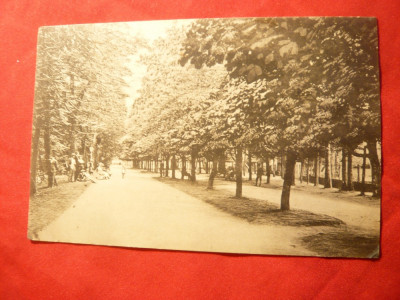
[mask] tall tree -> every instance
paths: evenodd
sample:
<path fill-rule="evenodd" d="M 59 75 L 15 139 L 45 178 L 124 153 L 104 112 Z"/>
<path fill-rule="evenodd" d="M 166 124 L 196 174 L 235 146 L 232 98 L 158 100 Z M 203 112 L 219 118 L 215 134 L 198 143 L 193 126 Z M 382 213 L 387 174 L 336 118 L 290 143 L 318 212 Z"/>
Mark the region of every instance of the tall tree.
<path fill-rule="evenodd" d="M 81 153 L 85 154 L 88 148 L 92 147 L 97 139 L 92 137 L 98 134 L 103 134 L 103 157 L 113 155 L 108 151 L 114 151 L 118 135 L 124 127 L 120 117 L 125 113 L 125 106 L 124 99 L 126 95 L 123 90 L 126 85 L 124 77 L 130 73 L 125 66 L 125 56 L 136 51 L 137 38 L 127 35 L 128 29 L 123 25 L 114 26 L 103 25 L 83 25 L 48 27 L 41 28 L 38 38 L 37 70 L 35 92 L 35 107 L 33 125 L 31 175 L 31 193 L 36 192 L 36 173 L 38 165 L 38 156 L 44 152 L 47 168 L 46 172 L 50 175 L 49 164 L 49 157 L 52 152 L 57 158 L 62 158 L 76 150 L 79 144 Z M 40 144 L 40 136 L 43 132 L 44 144 Z"/>
<path fill-rule="evenodd" d="M 185 40 L 181 60 L 182 66 L 189 62 L 199 69 L 204 65 L 224 64 L 231 78 L 241 78 L 249 84 L 260 81 L 268 89 L 258 102 L 262 109 L 261 120 L 269 133 L 277 138 L 271 147 L 286 154 L 286 162 L 281 210 L 289 209 L 290 186 L 293 182 L 293 174 L 294 166 L 299 155 L 321 148 L 336 138 L 343 144 L 347 140 L 351 141 L 351 146 L 359 144 L 362 140 L 357 132 L 357 119 L 353 113 L 360 106 L 353 96 L 361 96 L 362 88 L 350 89 L 358 83 L 359 87 L 365 85 L 358 76 L 370 76 L 373 89 L 377 84 L 377 62 L 374 57 L 376 42 L 376 31 L 372 33 L 369 40 L 367 32 L 376 25 L 374 19 L 302 18 L 285 18 L 281 19 L 244 19 L 200 20 L 194 23 Z M 340 122 L 334 119 L 344 115 L 337 112 L 342 108 L 348 113 L 343 122 L 351 125 L 338 135 Z M 364 68 L 361 62 L 363 56 L 362 49 L 367 53 L 368 62 Z M 320 128 L 322 118 L 330 120 L 325 127 Z"/>

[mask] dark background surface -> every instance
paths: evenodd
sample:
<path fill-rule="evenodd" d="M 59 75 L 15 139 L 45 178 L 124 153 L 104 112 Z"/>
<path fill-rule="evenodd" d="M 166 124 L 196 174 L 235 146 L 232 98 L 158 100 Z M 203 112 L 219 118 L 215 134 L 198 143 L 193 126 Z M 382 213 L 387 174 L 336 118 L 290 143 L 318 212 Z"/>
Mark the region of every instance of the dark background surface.
<path fill-rule="evenodd" d="M 399 97 L 400 75 L 400 1 L 349 1 L 339 0 L 311 1 L 223 1 L 207 0 L 203 1 L 119 0 L 78 1 L 2 0 L 0 4 L 0 235 L 0 299 L 133 299 L 259 299 L 263 298 L 286 299 L 391 299 L 400 298 L 400 234 L 399 163 L 400 101 Z M 384 159 L 382 213 L 382 257 L 378 260 L 336 259 L 235 255 L 165 251 L 50 243 L 33 243 L 26 238 L 29 195 L 29 174 L 32 108 L 33 104 L 37 30 L 39 26 L 50 25 L 185 18 L 224 17 L 252 17 L 282 16 L 377 16 L 379 26 L 383 124 L 383 155 Z"/>

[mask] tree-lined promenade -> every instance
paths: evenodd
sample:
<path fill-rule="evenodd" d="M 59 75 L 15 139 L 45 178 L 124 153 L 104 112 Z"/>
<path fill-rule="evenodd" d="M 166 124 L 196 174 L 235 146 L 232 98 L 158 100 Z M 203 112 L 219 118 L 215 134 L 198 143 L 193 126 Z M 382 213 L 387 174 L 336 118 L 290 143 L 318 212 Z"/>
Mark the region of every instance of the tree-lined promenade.
<path fill-rule="evenodd" d="M 82 157 L 84 167 L 90 164 L 95 170 L 100 162 L 110 162 L 113 157 L 118 155 L 119 145 L 119 139 L 124 131 L 124 119 L 126 114 L 125 99 L 127 95 L 124 90 L 128 85 L 124 78 L 131 74 L 130 69 L 126 67 L 127 56 L 137 51 L 140 41 L 129 35 L 129 27 L 123 23 L 110 26 L 103 26 L 99 24 L 49 27 L 42 27 L 38 35 L 37 63 L 32 141 L 31 166 L 31 194 L 35 194 L 37 189 L 37 177 L 40 172 L 47 174 L 48 178 L 53 178 L 52 158 L 57 160 L 59 171 L 69 169 L 69 159 L 74 155 Z M 53 185 L 52 180 L 48 180 L 49 186 Z"/>
<path fill-rule="evenodd" d="M 283 213 L 279 212 L 280 193 L 279 189 L 261 188 L 247 185 L 243 186 L 243 195 L 246 199 L 232 197 L 236 183 L 217 179 L 213 191 L 205 189 L 207 176 L 199 175 L 197 185 L 186 181 L 162 177 L 146 171 L 128 168 L 126 176 L 122 178 L 120 164 L 115 164 L 110 167 L 113 174 L 110 180 L 102 180 L 83 189 L 83 183 L 69 183 L 54 189 L 42 190 L 31 199 L 29 234 L 30 238 L 45 241 L 57 241 L 106 245 L 198 251 L 290 255 L 360 257 L 377 256 L 375 252 L 379 243 L 379 221 L 380 211 L 378 199 L 362 199 L 358 196 L 338 193 L 334 194 L 326 190 L 314 194 L 309 191 L 302 191 L 299 184 L 292 191 L 292 209 Z M 279 179 L 275 177 L 272 181 L 273 185 Z M 48 205 L 41 205 L 47 201 Z"/>
<path fill-rule="evenodd" d="M 301 163 L 301 173 L 308 177 L 312 171 L 314 177 L 319 178 L 322 162 L 324 173 L 324 187 L 331 188 L 333 169 L 340 170 L 341 190 L 353 190 L 353 157 L 361 157 L 361 181 L 365 182 L 366 168 L 370 168 L 374 196 L 380 196 L 380 111 L 376 23 L 373 19 L 288 18 L 284 19 L 235 19 L 197 20 L 184 32 L 176 30 L 170 32 L 168 37 L 157 41 L 144 60 L 149 69 L 143 81 L 142 94 L 134 103 L 129 122 L 129 132 L 125 138 L 126 157 L 134 159 L 136 165 L 157 171 L 162 163 L 167 173 L 170 168 L 173 178 L 178 160 L 183 175 L 187 175 L 195 182 L 197 161 L 203 161 L 209 174 L 209 188 L 212 188 L 214 178 L 218 172 L 225 174 L 225 159 L 235 160 L 236 197 L 242 197 L 242 174 L 245 152 L 247 165 L 251 168 L 251 160 L 265 164 L 265 173 L 269 176 L 272 164 L 280 163 L 279 169 L 284 179 L 281 201 L 281 210 L 289 210 L 290 187 L 294 182 L 294 170 L 296 163 Z"/>
<path fill-rule="evenodd" d="M 77 152 L 88 162 L 108 164 L 114 156 L 133 161 L 135 166 L 176 177 L 175 170 L 179 169 L 181 176 L 196 182 L 196 174 L 203 170 L 209 174 L 208 188 L 212 190 L 214 179 L 218 174 L 236 179 L 236 197 L 241 199 L 243 170 L 252 176 L 262 167 L 267 179 L 276 174 L 283 176 L 283 183 L 280 210 L 290 210 L 290 191 L 296 176 L 301 180 L 309 181 L 313 177 L 327 188 L 332 187 L 334 179 L 341 180 L 340 189 L 353 191 L 354 165 L 353 160 L 357 161 L 361 193 L 365 193 L 366 181 L 370 178 L 373 194 L 379 197 L 381 172 L 379 151 L 381 141 L 379 88 L 376 21 L 372 19 L 352 18 L 281 18 L 276 19 L 233 19 L 197 20 L 179 27 L 177 23 L 153 41 L 133 37 L 122 24 L 113 30 L 107 27 L 74 27 L 74 31 L 51 27 L 41 32 L 39 49 L 32 150 L 31 192 L 35 193 L 36 171 L 39 165 L 50 174 L 50 160 L 52 153 L 58 160 Z M 138 94 L 131 107 L 126 108 L 126 88 L 130 86 L 130 77 L 136 69 L 127 67 L 131 56 L 140 56 L 139 63 L 146 68 Z M 234 165 L 228 170 L 229 163 Z"/>

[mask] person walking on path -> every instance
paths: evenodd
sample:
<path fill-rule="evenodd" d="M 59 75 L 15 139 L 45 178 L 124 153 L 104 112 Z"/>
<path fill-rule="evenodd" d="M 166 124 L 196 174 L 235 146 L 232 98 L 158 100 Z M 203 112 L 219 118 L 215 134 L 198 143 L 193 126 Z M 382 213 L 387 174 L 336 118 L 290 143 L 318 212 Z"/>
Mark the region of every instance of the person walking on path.
<path fill-rule="evenodd" d="M 126 172 L 126 169 L 124 165 L 122 163 L 122 171 L 121 169 L 122 173 L 122 178 L 123 180 Z"/>
<path fill-rule="evenodd" d="M 257 186 L 258 182 L 259 179 L 259 186 L 261 186 L 263 171 L 263 169 L 262 164 L 258 164 L 257 173 L 256 181 L 255 186 Z"/>
<path fill-rule="evenodd" d="M 160 177 L 163 177 L 164 168 L 164 164 L 165 163 L 161 162 L 160 167 Z"/>
<path fill-rule="evenodd" d="M 58 163 L 56 159 L 52 156 L 50 158 L 50 165 L 49 182 L 49 187 L 57 186 L 58 185 L 56 179 L 56 173 L 58 169 Z"/>

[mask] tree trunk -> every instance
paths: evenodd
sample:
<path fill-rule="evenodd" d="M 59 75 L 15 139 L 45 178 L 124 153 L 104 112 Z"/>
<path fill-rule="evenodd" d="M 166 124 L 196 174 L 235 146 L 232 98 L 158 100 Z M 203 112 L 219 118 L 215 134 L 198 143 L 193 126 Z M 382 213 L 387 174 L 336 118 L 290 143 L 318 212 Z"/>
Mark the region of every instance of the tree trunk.
<path fill-rule="evenodd" d="M 171 165 L 172 171 L 172 177 L 173 179 L 177 178 L 175 176 L 176 162 L 176 158 L 175 153 L 172 157 L 172 163 L 171 161 L 172 167 Z"/>
<path fill-rule="evenodd" d="M 100 139 L 97 134 L 95 134 L 93 140 L 94 147 L 93 156 L 94 156 L 93 159 L 94 169 L 97 169 L 99 161 L 98 163 L 99 150 L 98 147 Z M 142 167 L 143 169 L 143 164 Z"/>
<path fill-rule="evenodd" d="M 324 188 L 331 188 L 332 186 L 331 187 L 330 169 L 330 146 L 329 143 L 325 149 L 325 169 L 324 184 Z"/>
<path fill-rule="evenodd" d="M 69 118 L 70 124 L 70 135 L 69 139 L 70 147 L 70 155 L 71 155 L 76 152 L 76 135 L 75 137 L 76 129 L 76 111 L 72 113 L 71 114 Z M 70 87 L 71 97 L 74 98 L 75 94 L 74 78 L 74 74 L 70 74 Z"/>
<path fill-rule="evenodd" d="M 294 169 L 292 175 L 292 186 L 295 186 L 295 181 L 296 169 L 296 165 L 295 163 Z"/>
<path fill-rule="evenodd" d="M 363 156 L 362 170 L 361 187 L 361 195 L 364 196 L 365 194 L 365 184 L 366 166 L 366 157 L 367 147 L 364 147 Z"/>
<path fill-rule="evenodd" d="M 76 138 L 75 134 L 76 130 L 76 121 L 75 116 L 72 116 L 70 119 L 70 135 L 69 139 L 70 147 L 70 155 L 76 153 Z"/>
<path fill-rule="evenodd" d="M 217 174 L 218 169 L 217 166 L 218 162 L 215 158 L 215 160 L 213 160 L 213 166 L 209 177 L 207 189 L 213 189 L 213 186 L 214 180 Z"/>
<path fill-rule="evenodd" d="M 335 151 L 334 154 L 334 169 L 335 171 L 334 176 L 331 177 L 335 178 L 338 177 L 336 178 L 340 179 L 340 166 L 338 166 L 338 151 Z"/>
<path fill-rule="evenodd" d="M 249 177 L 249 181 L 253 180 L 252 179 L 252 159 L 250 149 L 248 152 L 248 167 Z"/>
<path fill-rule="evenodd" d="M 238 146 L 236 149 L 236 159 L 235 157 L 236 163 L 236 171 L 236 196 L 237 198 L 241 198 L 242 196 L 242 167 L 243 151 L 241 146 Z"/>
<path fill-rule="evenodd" d="M 318 152 L 317 171 L 317 186 L 321 184 L 320 180 L 321 174 L 321 162 L 322 162 L 320 154 Z"/>
<path fill-rule="evenodd" d="M 182 166 L 181 177 L 182 181 L 184 179 L 184 175 L 186 172 L 186 156 L 183 154 L 181 158 L 182 158 Z"/>
<path fill-rule="evenodd" d="M 219 160 L 218 167 L 218 173 L 224 175 L 224 177 L 226 172 L 225 163 L 226 159 L 225 158 L 225 154 L 226 153 L 222 152 Z"/>
<path fill-rule="evenodd" d="M 304 167 L 304 160 L 301 160 L 300 167 L 300 175 L 299 180 L 301 184 L 303 181 L 302 174 L 303 176 L 304 169 L 303 171 Z"/>
<path fill-rule="evenodd" d="M 166 164 L 165 173 L 165 177 L 169 177 L 169 163 L 170 157 L 168 154 L 166 157 Z"/>
<path fill-rule="evenodd" d="M 333 187 L 333 169 L 332 160 L 333 162 L 332 155 L 332 149 L 330 146 L 330 153 L 329 157 L 330 163 L 329 161 L 330 167 L 330 186 Z"/>
<path fill-rule="evenodd" d="M 348 167 L 347 172 L 348 170 L 348 177 L 347 175 L 348 181 L 347 189 L 350 191 L 353 191 L 354 189 L 353 183 L 352 168 L 352 151 L 348 151 Z"/>
<path fill-rule="evenodd" d="M 158 173 L 158 154 L 156 154 L 154 158 L 155 163 L 154 168 L 154 172 L 157 173 Z"/>
<path fill-rule="evenodd" d="M 283 155 L 281 155 L 281 168 L 280 172 L 281 174 L 281 178 L 284 179 L 285 167 L 285 156 Z"/>
<path fill-rule="evenodd" d="M 191 153 L 191 181 L 194 182 L 196 181 L 196 166 L 197 152 L 193 146 Z"/>
<path fill-rule="evenodd" d="M 206 174 L 209 174 L 209 163 L 208 159 L 206 159 L 205 170 Z"/>
<path fill-rule="evenodd" d="M 85 136 L 83 136 L 80 142 L 81 142 L 80 149 L 81 147 L 80 151 L 81 150 L 80 152 L 82 156 L 84 163 L 85 167 L 87 162 L 86 155 L 86 143 Z"/>
<path fill-rule="evenodd" d="M 272 170 L 272 174 L 274 178 L 276 174 L 275 162 L 275 159 L 273 156 L 272 161 L 272 167 L 273 165 Z"/>
<path fill-rule="evenodd" d="M 314 173 L 315 179 L 314 186 L 318 186 L 319 184 L 319 154 L 317 154 L 316 158 L 315 156 L 314 169 Z"/>
<path fill-rule="evenodd" d="M 286 163 L 282 193 L 281 198 L 281 211 L 285 211 L 290 209 L 290 191 L 292 183 L 294 170 L 296 162 L 296 154 L 289 152 L 286 158 Z"/>
<path fill-rule="evenodd" d="M 346 164 L 346 151 L 344 147 L 342 149 L 342 183 L 341 190 L 345 191 L 347 188 Z"/>
<path fill-rule="evenodd" d="M 37 184 L 36 180 L 37 174 L 37 163 L 39 151 L 40 128 L 37 124 L 36 124 L 35 130 L 32 137 L 32 146 L 31 163 L 30 184 L 30 194 L 33 195 L 36 193 L 37 188 L 36 184 Z M 39 121 L 36 123 L 40 123 Z"/>
<path fill-rule="evenodd" d="M 373 195 L 375 197 L 380 197 L 381 193 L 381 167 L 377 151 L 376 142 L 367 141 L 367 146 L 369 154 L 369 158 L 371 166 L 371 172 L 374 174 L 373 179 L 373 186 L 374 184 Z"/>
<path fill-rule="evenodd" d="M 309 169 L 310 161 L 308 157 L 307 159 L 306 174 L 306 181 L 308 185 L 309 183 Z"/>
<path fill-rule="evenodd" d="M 48 177 L 48 187 L 52 187 L 53 185 L 53 176 L 51 170 L 50 161 L 51 149 L 50 130 L 50 125 L 48 120 L 44 128 L 44 140 L 45 160 L 45 172 L 47 173 Z"/>
<path fill-rule="evenodd" d="M 270 184 L 270 174 L 271 176 L 270 160 L 268 156 L 266 159 L 266 178 L 267 176 L 266 183 L 269 184 Z"/>

